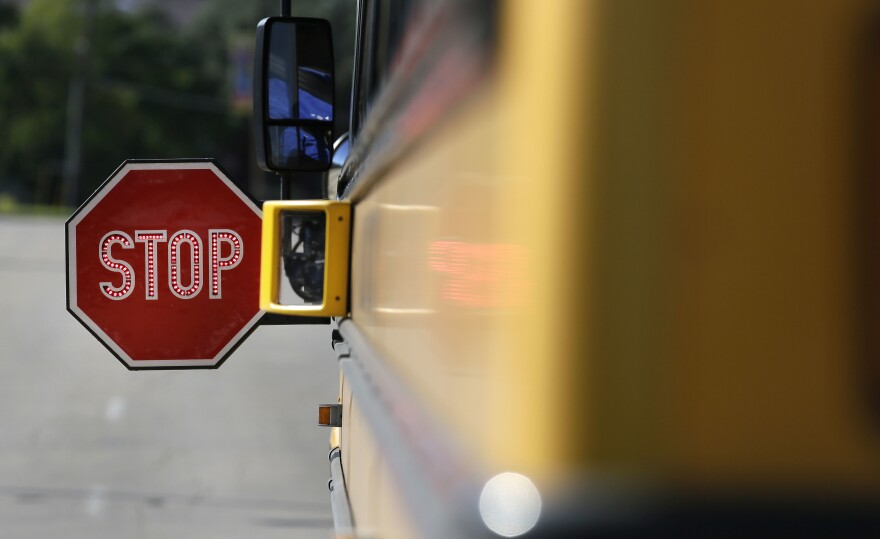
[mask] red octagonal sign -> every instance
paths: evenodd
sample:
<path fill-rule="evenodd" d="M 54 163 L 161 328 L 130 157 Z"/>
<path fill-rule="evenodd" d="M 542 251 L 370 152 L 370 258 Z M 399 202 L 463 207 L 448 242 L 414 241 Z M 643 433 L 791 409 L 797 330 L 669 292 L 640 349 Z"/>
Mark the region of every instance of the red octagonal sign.
<path fill-rule="evenodd" d="M 258 305 L 262 215 L 259 207 L 210 160 L 180 161 L 127 161 L 67 220 L 67 309 L 130 369 L 216 368 L 254 328 L 263 314 Z"/>

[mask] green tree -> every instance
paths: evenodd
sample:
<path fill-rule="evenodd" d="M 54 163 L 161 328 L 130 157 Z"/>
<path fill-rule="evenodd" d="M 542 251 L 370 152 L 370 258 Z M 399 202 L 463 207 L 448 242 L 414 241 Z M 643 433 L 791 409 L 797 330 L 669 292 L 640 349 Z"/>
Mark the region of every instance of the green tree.
<path fill-rule="evenodd" d="M 16 24 L 4 25 L 0 31 L 0 138 L 3 142 L 0 146 L 0 187 L 20 194 L 50 198 L 53 179 L 60 175 L 63 140 L 60 135 L 65 125 L 65 103 L 76 28 L 63 22 L 71 20 L 69 3 L 37 0 L 21 13 L 15 13 Z"/>
<path fill-rule="evenodd" d="M 93 191 L 121 161 L 127 158 L 159 158 L 216 156 L 232 146 L 237 138 L 239 146 L 247 127 L 246 119 L 233 115 L 228 107 L 226 76 L 227 60 L 224 35 L 175 29 L 167 14 L 154 9 L 133 14 L 117 11 L 104 1 L 99 3 L 95 18 L 93 35 L 87 67 L 82 144 L 80 201 Z M 71 0 L 38 0 L 24 7 L 17 24 L 3 26 L 0 34 L 0 141 L 0 190 L 13 191 L 26 202 L 59 203 L 69 85 L 83 26 L 82 2 Z"/>
<path fill-rule="evenodd" d="M 110 0 L 33 0 L 22 8 L 0 3 L 0 192 L 8 192 L 24 203 L 61 204 L 67 121 L 71 79 L 81 74 L 85 83 L 81 145 L 79 200 L 85 199 L 125 158 L 215 157 L 237 178 L 246 179 L 251 169 L 250 117 L 230 108 L 230 46 L 233 41 L 252 40 L 257 20 L 278 13 L 278 0 L 243 2 L 236 0 L 213 0 L 191 25 L 177 28 L 168 14 L 155 7 L 133 13 L 118 11 Z M 333 24 L 337 58 L 337 132 L 346 132 L 354 29 L 355 0 L 340 0 L 332 2 L 294 2 L 294 15 L 329 18 Z M 86 2 L 96 2 L 84 72 L 78 72 L 77 50 L 83 50 Z"/>

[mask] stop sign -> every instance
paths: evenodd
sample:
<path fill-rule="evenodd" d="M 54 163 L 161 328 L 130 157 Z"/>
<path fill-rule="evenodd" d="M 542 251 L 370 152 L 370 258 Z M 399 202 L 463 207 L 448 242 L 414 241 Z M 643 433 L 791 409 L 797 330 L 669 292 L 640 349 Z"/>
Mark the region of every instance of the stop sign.
<path fill-rule="evenodd" d="M 260 208 L 210 160 L 179 161 L 125 161 L 66 223 L 67 255 L 67 309 L 130 369 L 216 368 L 253 329 L 263 314 L 258 305 L 262 214 Z"/>

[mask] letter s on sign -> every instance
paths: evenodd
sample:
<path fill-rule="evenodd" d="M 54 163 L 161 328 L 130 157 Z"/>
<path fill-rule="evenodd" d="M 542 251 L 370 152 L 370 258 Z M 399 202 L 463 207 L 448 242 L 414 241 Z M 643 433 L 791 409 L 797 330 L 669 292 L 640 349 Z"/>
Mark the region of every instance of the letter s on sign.
<path fill-rule="evenodd" d="M 111 253 L 112 246 L 117 243 L 126 249 L 134 248 L 132 238 L 127 234 L 118 230 L 106 233 L 99 243 L 99 257 L 101 262 L 105 267 L 122 275 L 122 281 L 119 286 L 115 286 L 110 282 L 100 282 L 99 286 L 103 294 L 107 297 L 114 300 L 123 300 L 132 293 L 135 283 L 135 277 L 131 265 L 126 262 L 114 258 Z"/>

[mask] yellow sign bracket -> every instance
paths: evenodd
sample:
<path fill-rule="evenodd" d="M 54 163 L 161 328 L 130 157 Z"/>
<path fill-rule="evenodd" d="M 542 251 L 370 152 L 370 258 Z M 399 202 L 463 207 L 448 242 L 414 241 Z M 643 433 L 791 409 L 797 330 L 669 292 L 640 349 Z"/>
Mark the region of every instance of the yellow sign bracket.
<path fill-rule="evenodd" d="M 263 205 L 263 219 L 260 282 L 260 308 L 266 312 L 288 315 L 321 317 L 344 316 L 348 311 L 349 260 L 351 228 L 351 205 L 346 201 L 313 200 L 309 201 L 266 201 Z M 323 282 L 323 295 L 320 303 L 286 304 L 281 302 L 280 297 L 282 274 L 282 246 L 285 236 L 282 230 L 282 218 L 285 213 L 301 214 L 322 213 L 326 227 Z"/>

